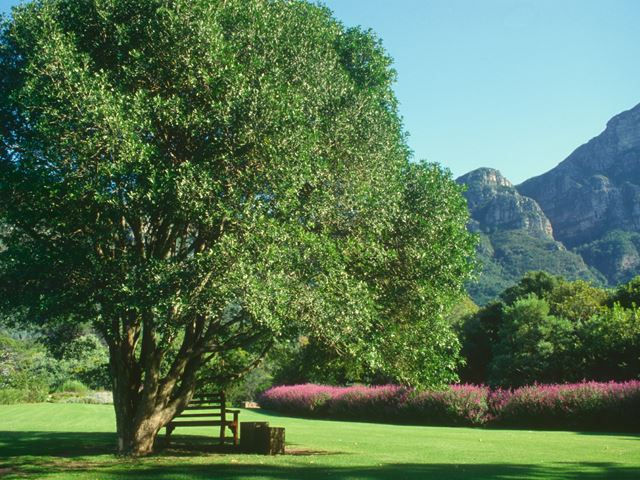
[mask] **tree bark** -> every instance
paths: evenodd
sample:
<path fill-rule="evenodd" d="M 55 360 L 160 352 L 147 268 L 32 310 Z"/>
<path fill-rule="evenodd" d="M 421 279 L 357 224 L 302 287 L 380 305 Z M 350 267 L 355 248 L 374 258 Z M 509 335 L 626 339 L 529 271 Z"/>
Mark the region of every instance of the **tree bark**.
<path fill-rule="evenodd" d="M 176 358 L 173 364 L 186 365 L 181 368 L 173 369 L 169 375 L 160 381 L 160 361 L 154 361 L 155 348 L 143 348 L 145 358 L 136 359 L 136 347 L 134 335 L 124 335 L 122 341 L 109 344 L 114 404 L 118 441 L 117 448 L 119 454 L 127 456 L 143 456 L 152 452 L 155 440 L 160 430 L 185 408 L 195 389 L 195 375 L 200 362 L 198 355 L 192 354 L 185 358 Z M 145 366 L 143 371 L 140 365 Z"/>

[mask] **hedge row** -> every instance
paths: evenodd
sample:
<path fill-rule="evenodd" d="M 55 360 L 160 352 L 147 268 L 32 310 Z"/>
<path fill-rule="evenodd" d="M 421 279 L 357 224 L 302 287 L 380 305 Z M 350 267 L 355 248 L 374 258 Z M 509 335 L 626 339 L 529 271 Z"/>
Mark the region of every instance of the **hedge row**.
<path fill-rule="evenodd" d="M 262 394 L 259 401 L 263 408 L 290 414 L 326 418 L 431 425 L 464 426 L 502 426 L 528 428 L 621 431 L 640 431 L 640 381 L 618 382 L 605 383 L 589 382 L 559 385 L 533 385 L 510 390 L 500 389 L 492 390 L 485 386 L 465 385 L 455 385 L 441 391 L 417 391 L 410 388 L 392 385 L 369 387 L 363 386 L 335 387 L 310 384 L 273 387 Z"/>

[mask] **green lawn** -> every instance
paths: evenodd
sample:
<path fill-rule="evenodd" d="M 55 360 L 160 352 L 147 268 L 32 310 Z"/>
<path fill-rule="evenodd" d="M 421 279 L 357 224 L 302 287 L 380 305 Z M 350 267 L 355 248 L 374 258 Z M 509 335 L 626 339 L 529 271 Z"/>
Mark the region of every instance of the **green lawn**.
<path fill-rule="evenodd" d="M 242 411 L 241 421 L 268 420 L 274 426 L 285 426 L 289 455 L 273 457 L 217 452 L 210 449 L 206 429 L 189 428 L 176 431 L 172 448 L 161 450 L 159 454 L 140 460 L 121 459 L 113 455 L 114 435 L 114 415 L 111 405 L 37 404 L 30 405 L 0 406 L 0 478 L 77 479 L 151 478 L 156 480 L 173 479 L 286 479 L 293 478 L 316 479 L 503 479 L 640 479 L 640 435 L 473 429 L 382 425 L 378 424 L 307 420 L 274 415 L 264 411 Z"/>

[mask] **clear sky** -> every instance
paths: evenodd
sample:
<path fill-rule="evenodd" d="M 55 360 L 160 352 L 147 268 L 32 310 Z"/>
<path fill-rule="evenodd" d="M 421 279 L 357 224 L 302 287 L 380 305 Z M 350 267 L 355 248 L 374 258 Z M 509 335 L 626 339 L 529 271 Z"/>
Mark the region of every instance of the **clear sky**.
<path fill-rule="evenodd" d="M 457 176 L 482 166 L 498 168 L 515 183 L 548 170 L 565 158 L 575 148 L 601 132 L 609 118 L 640 103 L 640 0 L 324 0 L 326 4 L 346 26 L 360 25 L 375 31 L 394 60 L 399 77 L 396 89 L 414 157 L 438 162 L 447 167 Z M 0 11 L 7 11 L 17 0 L 0 0 Z"/>

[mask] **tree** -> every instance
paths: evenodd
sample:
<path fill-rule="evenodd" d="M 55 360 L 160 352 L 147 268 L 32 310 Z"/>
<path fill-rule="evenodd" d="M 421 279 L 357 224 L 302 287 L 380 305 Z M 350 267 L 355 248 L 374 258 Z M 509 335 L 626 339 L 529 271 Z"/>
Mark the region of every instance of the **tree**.
<path fill-rule="evenodd" d="M 535 294 L 539 298 L 545 298 L 558 287 L 561 283 L 566 282 L 562 277 L 553 275 L 543 271 L 532 271 L 524 274 L 517 284 L 506 289 L 500 294 L 500 298 L 505 304 L 510 305 L 514 303 L 517 299 L 526 297 L 531 294 Z"/>
<path fill-rule="evenodd" d="M 550 315 L 548 303 L 531 293 L 529 296 L 517 299 L 512 305 L 505 307 L 497 343 L 494 347 L 494 355 L 490 368 L 490 384 L 513 387 L 540 382 L 552 382 L 559 378 L 566 379 L 566 372 L 572 368 L 566 361 L 571 357 L 571 348 L 575 342 L 574 326 L 570 320 Z"/>
<path fill-rule="evenodd" d="M 561 280 L 554 290 L 547 295 L 550 306 L 551 313 L 556 316 L 560 316 L 578 324 L 586 321 L 593 316 L 599 314 L 603 309 L 608 296 L 606 291 L 582 280 L 578 280 L 571 282 Z"/>
<path fill-rule="evenodd" d="M 635 308 L 640 306 L 640 276 L 637 276 L 625 284 L 619 285 L 611 294 L 607 302 L 608 305 L 612 306 L 616 303 L 625 308 Z"/>
<path fill-rule="evenodd" d="M 90 322 L 108 344 L 120 452 L 139 456 L 151 451 L 158 431 L 186 406 L 195 388 L 200 367 L 242 358 L 249 369 L 279 341 L 306 334 L 341 355 L 355 358 L 408 384 L 438 384 L 454 379 L 458 344 L 443 316 L 467 279 L 474 240 L 465 230 L 467 207 L 449 173 L 430 164 L 411 164 L 391 86 L 395 77 L 390 60 L 373 33 L 345 28 L 325 9 L 302 1 L 232 0 L 42 0 L 17 7 L 0 32 L 0 219 L 4 249 L 0 254 L 0 295 L 4 309 L 25 308 L 30 322 Z"/>
<path fill-rule="evenodd" d="M 468 383 L 480 384 L 488 382 L 489 367 L 493 359 L 494 349 L 500 338 L 499 334 L 503 321 L 503 312 L 505 305 L 501 302 L 494 301 L 485 306 L 473 315 L 468 316 L 460 332 L 460 339 L 462 344 L 461 353 L 464 359 L 464 365 L 460 370 L 461 381 Z"/>

